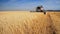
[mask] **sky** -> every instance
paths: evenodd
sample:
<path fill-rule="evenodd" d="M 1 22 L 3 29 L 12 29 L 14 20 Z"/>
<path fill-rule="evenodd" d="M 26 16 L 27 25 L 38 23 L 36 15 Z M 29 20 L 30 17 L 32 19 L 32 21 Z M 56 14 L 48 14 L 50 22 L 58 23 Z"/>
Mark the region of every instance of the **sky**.
<path fill-rule="evenodd" d="M 45 10 L 60 10 L 60 0 L 0 0 L 0 10 L 35 10 L 37 6 L 43 5 L 41 6 L 43 6 Z"/>

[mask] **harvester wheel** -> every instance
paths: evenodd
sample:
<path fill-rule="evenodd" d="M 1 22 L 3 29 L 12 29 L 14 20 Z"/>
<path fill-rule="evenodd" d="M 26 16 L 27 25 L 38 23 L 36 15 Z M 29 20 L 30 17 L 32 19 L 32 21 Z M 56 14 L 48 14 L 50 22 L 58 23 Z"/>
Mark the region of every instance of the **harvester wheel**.
<path fill-rule="evenodd" d="M 46 14 L 46 12 L 43 13 Z"/>

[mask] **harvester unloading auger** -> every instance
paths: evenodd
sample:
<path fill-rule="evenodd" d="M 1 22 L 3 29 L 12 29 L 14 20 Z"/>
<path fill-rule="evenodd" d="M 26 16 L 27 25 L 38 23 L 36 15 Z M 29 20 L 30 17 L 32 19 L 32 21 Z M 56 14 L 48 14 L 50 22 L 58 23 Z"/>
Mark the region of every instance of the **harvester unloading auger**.
<path fill-rule="evenodd" d="M 44 10 L 43 6 L 39 6 L 36 8 L 36 12 L 44 12 L 45 15 L 46 13 Z"/>

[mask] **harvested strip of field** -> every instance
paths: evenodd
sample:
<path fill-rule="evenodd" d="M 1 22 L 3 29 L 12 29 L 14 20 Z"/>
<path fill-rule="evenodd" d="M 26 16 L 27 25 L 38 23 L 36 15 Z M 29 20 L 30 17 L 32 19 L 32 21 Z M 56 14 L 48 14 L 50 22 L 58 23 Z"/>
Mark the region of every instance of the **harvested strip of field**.
<path fill-rule="evenodd" d="M 60 12 L 51 12 L 50 15 L 53 22 L 54 28 L 55 26 L 56 34 L 60 34 Z"/>
<path fill-rule="evenodd" d="M 35 12 L 0 12 L 0 34 L 53 34 L 53 30 L 54 29 L 53 26 L 51 25 L 55 22 L 51 23 L 52 22 L 49 16 L 48 17 L 48 12 L 45 16 L 43 13 Z M 51 16 L 51 18 L 52 18 L 52 17 Z M 54 22 L 54 19 L 53 20 Z M 56 21 L 56 23 L 57 23 L 57 22 Z M 52 29 L 52 28 L 53 28 L 53 29 Z"/>

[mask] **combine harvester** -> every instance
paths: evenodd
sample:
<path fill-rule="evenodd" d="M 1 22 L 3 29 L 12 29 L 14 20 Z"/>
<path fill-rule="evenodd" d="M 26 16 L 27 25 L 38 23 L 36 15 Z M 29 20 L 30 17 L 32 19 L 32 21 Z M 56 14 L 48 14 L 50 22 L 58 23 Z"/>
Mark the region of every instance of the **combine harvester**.
<path fill-rule="evenodd" d="M 45 15 L 46 13 L 44 10 L 43 6 L 39 6 L 36 8 L 36 12 L 44 12 Z"/>

